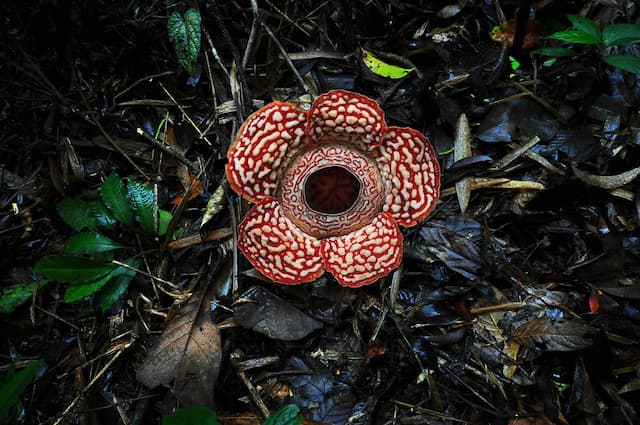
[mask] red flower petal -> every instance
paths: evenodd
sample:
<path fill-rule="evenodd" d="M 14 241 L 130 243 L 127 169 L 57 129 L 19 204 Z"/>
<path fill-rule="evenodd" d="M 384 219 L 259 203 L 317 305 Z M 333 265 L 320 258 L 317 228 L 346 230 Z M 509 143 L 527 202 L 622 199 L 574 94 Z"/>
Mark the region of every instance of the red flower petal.
<path fill-rule="evenodd" d="M 280 205 L 273 197 L 265 197 L 247 213 L 238 230 L 238 246 L 254 267 L 263 274 L 276 282 L 286 284 L 296 284 L 313 281 L 323 274 L 323 262 L 320 251 L 321 245 L 319 241 L 306 235 L 297 229 L 294 224 L 282 214 Z"/>
<path fill-rule="evenodd" d="M 440 171 L 435 152 L 430 143 L 422 133 L 409 128 L 389 127 L 386 132 L 379 150 L 378 162 L 383 180 L 387 185 L 387 194 L 383 211 L 391 213 L 398 224 L 407 227 L 413 226 L 427 217 L 437 202 L 439 196 L 440 180 Z"/>
<path fill-rule="evenodd" d="M 344 236 L 330 238 L 322 240 L 322 256 L 324 257 L 326 270 L 332 273 L 342 286 L 357 287 L 369 284 L 386 275 L 399 265 L 402 257 L 402 247 L 403 237 L 398 226 L 390 214 L 382 213 L 373 219 L 371 223 L 364 227 Z"/>
<path fill-rule="evenodd" d="M 340 90 L 332 90 L 318 97 L 309 112 L 306 132 L 311 142 L 318 143 L 327 143 L 344 142 L 353 143 L 364 150 L 369 150 L 380 144 L 385 127 L 384 115 L 379 105 L 373 100 L 365 96 L 356 93 Z"/>
<path fill-rule="evenodd" d="M 233 190 L 243 196 L 250 201 L 255 202 L 266 196 L 271 196 L 275 195 L 280 174 L 288 159 L 300 146 L 304 141 L 304 131 L 306 123 L 306 113 L 298 109 L 295 105 L 281 102 L 274 102 L 265 106 L 250 116 L 241 127 L 228 151 L 228 162 L 226 168 L 227 177 Z"/>

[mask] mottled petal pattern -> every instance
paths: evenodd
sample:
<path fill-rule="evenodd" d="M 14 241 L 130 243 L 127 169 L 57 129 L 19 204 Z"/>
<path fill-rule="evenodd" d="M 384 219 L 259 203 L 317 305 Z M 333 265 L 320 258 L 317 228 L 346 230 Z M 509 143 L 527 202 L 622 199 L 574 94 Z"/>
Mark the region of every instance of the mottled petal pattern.
<path fill-rule="evenodd" d="M 287 218 L 282 213 L 281 208 L 276 199 L 266 196 L 247 213 L 238 230 L 238 246 L 256 269 L 269 278 L 277 282 L 285 284 L 296 284 L 313 281 L 323 275 L 323 262 L 320 241 L 304 234 Z"/>
<path fill-rule="evenodd" d="M 364 150 L 370 150 L 380 144 L 385 127 L 384 115 L 379 105 L 370 98 L 356 93 L 340 90 L 333 90 L 318 97 L 309 112 L 309 117 L 306 130 L 311 143 L 334 143 L 339 142 L 353 144 Z"/>
<path fill-rule="evenodd" d="M 388 127 L 382 143 L 379 147 L 379 155 L 377 159 L 387 192 L 383 211 L 391 213 L 396 222 L 401 225 L 407 227 L 413 226 L 425 219 L 432 210 L 437 202 L 439 196 L 440 176 L 439 166 L 434 150 L 423 134 L 410 128 Z"/>
<path fill-rule="evenodd" d="M 228 161 L 226 171 L 231 187 L 249 201 L 255 202 L 266 196 L 274 196 L 277 189 L 279 179 L 288 160 L 305 141 L 306 112 L 299 110 L 295 105 L 282 102 L 273 102 L 254 113 L 247 119 L 238 132 L 234 141 L 228 151 Z"/>
<path fill-rule="evenodd" d="M 397 224 L 389 213 L 381 213 L 373 219 L 371 223 L 360 229 L 343 236 L 329 238 L 322 240 L 322 256 L 324 257 L 326 270 L 333 274 L 340 284 L 344 286 L 356 287 L 369 284 L 386 275 L 400 264 L 402 256 L 402 249 L 403 237 Z"/>

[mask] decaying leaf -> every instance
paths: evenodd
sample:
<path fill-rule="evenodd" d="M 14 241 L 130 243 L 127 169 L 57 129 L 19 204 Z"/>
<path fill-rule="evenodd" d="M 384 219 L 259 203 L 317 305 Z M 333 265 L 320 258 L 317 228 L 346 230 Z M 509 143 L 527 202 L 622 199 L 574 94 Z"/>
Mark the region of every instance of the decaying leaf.
<path fill-rule="evenodd" d="M 154 388 L 160 385 L 170 386 L 173 381 L 173 390 L 177 398 L 185 405 L 201 405 L 213 407 L 213 393 L 221 362 L 221 342 L 219 329 L 211 320 L 209 310 L 210 289 L 201 293 L 194 293 L 167 326 L 137 371 L 136 376 L 137 380 L 149 388 Z M 231 269 L 231 262 L 227 259 L 218 272 L 216 279 L 226 279 Z M 216 288 L 215 282 L 211 282 L 209 289 Z"/>
<path fill-rule="evenodd" d="M 590 174 L 580 170 L 574 166 L 573 169 L 575 176 L 586 184 L 605 189 L 614 189 L 620 187 L 629 183 L 640 175 L 640 167 L 638 167 L 616 175 L 604 175 L 602 176 Z"/>
<path fill-rule="evenodd" d="M 420 234 L 424 239 L 429 250 L 433 254 L 452 270 L 459 273 L 469 280 L 475 280 L 478 276 L 477 274 L 482 266 L 480 249 L 475 243 L 463 235 L 446 228 L 439 224 L 430 223 L 420 230 Z"/>
<path fill-rule="evenodd" d="M 515 329 L 512 333 L 512 339 L 517 342 L 528 347 L 538 346 L 546 351 L 573 351 L 585 348 L 593 344 L 593 340 L 587 336 L 596 332 L 596 329 L 588 325 L 580 319 L 571 319 L 555 320 L 549 317 L 546 316 L 538 318 L 534 318 L 525 324 Z"/>
<path fill-rule="evenodd" d="M 464 113 L 458 117 L 455 139 L 454 161 L 459 161 L 471 157 L 472 153 L 471 146 L 471 133 L 468 119 Z M 461 212 L 464 214 L 468 206 L 471 191 L 470 186 L 471 177 L 465 177 L 456 182 L 455 186 Z"/>
<path fill-rule="evenodd" d="M 291 341 L 303 338 L 313 331 L 322 327 L 320 322 L 307 315 L 284 300 L 267 291 L 261 287 L 254 286 L 245 292 L 234 306 L 234 317 L 240 326 L 252 329 L 269 337 L 278 340 Z"/>

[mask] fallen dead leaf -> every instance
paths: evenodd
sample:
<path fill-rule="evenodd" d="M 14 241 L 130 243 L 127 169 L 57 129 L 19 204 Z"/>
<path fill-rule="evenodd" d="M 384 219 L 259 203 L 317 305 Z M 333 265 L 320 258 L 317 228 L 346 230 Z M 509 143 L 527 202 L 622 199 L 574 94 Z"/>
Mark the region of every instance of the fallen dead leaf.
<path fill-rule="evenodd" d="M 202 405 L 213 407 L 214 386 L 219 372 L 221 361 L 221 341 L 219 328 L 211 321 L 209 310 L 210 290 L 216 287 L 214 279 L 206 290 L 193 294 L 186 303 L 177 313 L 165 328 L 157 342 L 148 353 L 142 364 L 137 370 L 136 377 L 138 381 L 151 389 L 161 385 L 168 386 L 173 382 L 173 392 L 183 405 Z M 216 279 L 226 279 L 231 269 L 231 261 L 226 259 L 218 272 Z"/>

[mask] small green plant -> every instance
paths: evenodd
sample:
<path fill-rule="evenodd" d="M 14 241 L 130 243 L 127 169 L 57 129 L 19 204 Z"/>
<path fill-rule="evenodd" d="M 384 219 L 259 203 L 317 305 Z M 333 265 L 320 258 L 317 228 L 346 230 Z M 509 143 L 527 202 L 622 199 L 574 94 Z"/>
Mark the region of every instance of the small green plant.
<path fill-rule="evenodd" d="M 20 401 L 20 397 L 28 385 L 35 376 L 42 365 L 42 360 L 38 360 L 31 363 L 25 368 L 16 374 L 13 365 L 8 370 L 0 386 L 0 424 L 18 423 L 17 418 L 24 416 L 24 409 Z"/>
<path fill-rule="evenodd" d="M 168 211 L 156 210 L 154 194 L 152 188 L 129 177 L 126 185 L 116 173 L 112 173 L 102 184 L 98 190 L 82 198 L 66 198 L 57 205 L 58 213 L 65 222 L 78 232 L 65 243 L 63 255 L 46 256 L 36 263 L 35 271 L 45 278 L 35 282 L 30 282 L 3 289 L 0 299 L 0 312 L 12 312 L 20 305 L 28 300 L 36 289 L 52 281 L 68 283 L 63 300 L 68 303 L 78 301 L 99 292 L 99 302 L 101 310 L 105 312 L 125 293 L 140 264 L 140 260 L 134 257 L 121 260 L 118 264 L 113 261 L 121 257 L 126 246 L 106 236 L 103 232 L 114 232 L 119 225 L 121 230 L 141 230 L 144 234 L 161 236 L 166 234 L 171 215 Z"/>
<path fill-rule="evenodd" d="M 215 412 L 206 407 L 200 406 L 192 406 L 180 409 L 170 415 L 163 417 L 162 421 L 162 425 L 221 425 Z M 270 415 L 263 423 L 263 425 L 298 425 L 304 420 L 299 413 L 299 408 L 294 405 L 287 405 Z"/>
<path fill-rule="evenodd" d="M 560 31 L 544 38 L 553 39 L 576 44 L 591 45 L 596 47 L 605 63 L 635 74 L 640 74 L 640 57 L 626 54 L 606 54 L 606 48 L 613 46 L 624 46 L 640 42 L 640 25 L 632 24 L 614 24 L 606 26 L 602 31 L 593 20 L 577 15 L 567 15 L 569 20 L 575 29 Z M 537 54 L 552 57 L 572 56 L 577 54 L 574 50 L 564 47 L 543 47 L 533 52 Z"/>
<path fill-rule="evenodd" d="M 168 17 L 167 26 L 168 35 L 176 53 L 178 61 L 190 77 L 194 76 L 197 73 L 196 66 L 201 45 L 201 19 L 198 9 L 190 8 L 182 15 L 176 11 L 172 12 Z"/>

